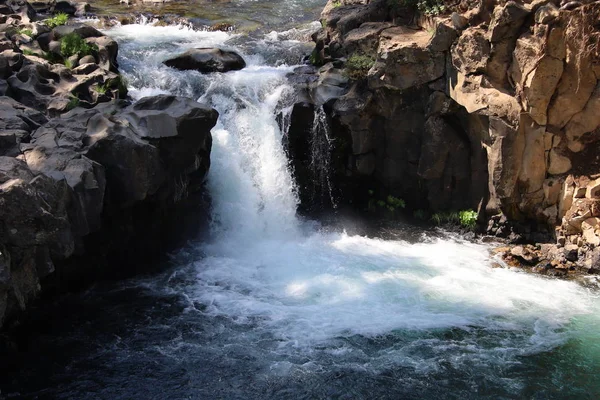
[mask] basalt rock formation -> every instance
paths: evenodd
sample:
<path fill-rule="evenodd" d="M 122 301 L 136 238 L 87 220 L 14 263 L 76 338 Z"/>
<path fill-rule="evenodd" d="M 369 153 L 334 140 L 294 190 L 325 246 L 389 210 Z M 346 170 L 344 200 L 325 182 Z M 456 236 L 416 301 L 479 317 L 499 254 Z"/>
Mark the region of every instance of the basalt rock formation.
<path fill-rule="evenodd" d="M 191 49 L 182 54 L 170 59 L 164 61 L 164 65 L 180 70 L 196 70 L 202 73 L 221 72 L 226 72 L 234 70 L 240 70 L 245 68 L 246 64 L 243 58 L 237 53 L 232 51 L 228 51 L 216 48 L 199 48 L 195 49 Z"/>
<path fill-rule="evenodd" d="M 133 104 L 123 99 L 126 89 L 117 69 L 116 59 L 118 48 L 116 42 L 89 26 L 77 24 L 48 28 L 26 2 L 9 1 L 0 3 L 0 126 L 0 326 L 29 307 L 42 291 L 62 290 L 91 282 L 97 277 L 117 274 L 151 260 L 167 248 L 177 236 L 174 232 L 185 234 L 197 229 L 202 220 L 189 213 L 202 213 L 202 185 L 210 166 L 211 130 L 219 116 L 216 111 L 189 99 L 165 95 L 144 98 Z M 84 56 L 77 54 L 65 65 L 65 45 L 60 39 L 73 36 L 80 47 L 84 41 L 92 53 Z M 33 55 L 37 51 L 46 58 Z"/>
<path fill-rule="evenodd" d="M 600 86 L 600 3 L 595 1 L 561 2 L 557 0 L 436 2 L 446 7 L 438 17 L 426 16 L 400 2 L 381 0 L 330 0 L 322 14 L 323 29 L 314 36 L 316 46 L 310 61 L 321 66 L 317 78 L 299 84 L 306 94 L 297 107 L 325 106 L 335 138 L 333 151 L 346 151 L 334 170 L 343 200 L 364 206 L 370 193 L 380 197 L 391 195 L 405 200 L 410 209 L 433 211 L 479 209 L 480 221 L 489 221 L 488 233 L 517 240 L 557 240 L 558 246 L 573 245 L 579 249 L 580 261 L 588 250 L 600 245 L 600 183 L 600 152 L 596 143 L 600 138 L 599 100 Z M 345 76 L 345 80 L 329 80 L 332 75 Z"/>

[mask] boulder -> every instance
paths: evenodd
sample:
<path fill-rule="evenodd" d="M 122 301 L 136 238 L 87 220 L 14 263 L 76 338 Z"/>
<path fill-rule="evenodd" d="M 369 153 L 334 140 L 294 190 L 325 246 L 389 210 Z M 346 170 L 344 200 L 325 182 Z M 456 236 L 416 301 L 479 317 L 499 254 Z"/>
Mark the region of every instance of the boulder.
<path fill-rule="evenodd" d="M 195 49 L 191 49 L 180 55 L 171 59 L 164 61 L 164 65 L 180 70 L 195 70 L 202 73 L 221 72 L 226 72 L 234 70 L 242 70 L 246 65 L 244 59 L 236 52 L 224 50 L 216 48 L 199 48 Z"/>
<path fill-rule="evenodd" d="M 55 270 L 60 271 L 58 278 L 69 280 L 76 274 L 89 276 L 92 268 L 108 268 L 111 263 L 134 251 L 139 258 L 139 247 L 131 247 L 137 237 L 144 237 L 142 248 L 147 248 L 152 235 L 159 235 L 168 224 L 172 205 L 198 189 L 208 171 L 211 140 L 210 129 L 215 125 L 218 115 L 216 111 L 186 98 L 171 96 L 147 97 L 131 105 L 124 102 L 105 103 L 91 109 L 77 109 L 47 122 L 42 126 L 32 120 L 42 120 L 38 113 L 11 100 L 0 99 L 0 120 L 3 125 L 10 127 L 14 139 L 20 131 L 30 136 L 26 142 L 20 143 L 22 159 L 0 156 L 0 308 L 0 326 L 3 319 L 27 308 L 30 302 L 38 296 L 43 279 Z M 78 255 L 91 254 L 92 263 L 85 263 Z"/>

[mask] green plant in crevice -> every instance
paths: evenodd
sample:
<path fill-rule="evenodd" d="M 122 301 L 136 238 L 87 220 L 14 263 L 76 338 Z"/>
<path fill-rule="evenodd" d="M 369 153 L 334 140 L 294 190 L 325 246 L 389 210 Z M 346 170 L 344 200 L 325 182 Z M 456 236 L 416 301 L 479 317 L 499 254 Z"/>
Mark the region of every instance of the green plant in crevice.
<path fill-rule="evenodd" d="M 69 102 L 68 102 L 66 107 L 67 111 L 69 111 L 75 108 L 80 105 L 80 100 L 78 96 L 74 95 L 73 94 L 70 98 Z"/>
<path fill-rule="evenodd" d="M 459 212 L 459 218 L 461 226 L 466 227 L 464 228 L 472 229 L 476 227 L 478 215 L 476 211 L 472 210 L 463 210 Z"/>
<path fill-rule="evenodd" d="M 109 89 L 109 83 L 108 81 L 103 84 L 98 84 L 98 85 L 94 87 L 94 89 L 98 94 L 102 95 L 106 94 Z"/>
<path fill-rule="evenodd" d="M 387 204 L 392 207 L 393 207 L 394 210 L 400 208 L 405 208 L 406 204 L 404 200 L 390 195 L 388 195 L 386 199 Z"/>
<path fill-rule="evenodd" d="M 67 69 L 71 69 L 73 68 L 73 64 L 71 60 L 69 59 L 65 59 L 64 62 L 65 67 L 69 68 Z"/>
<path fill-rule="evenodd" d="M 96 45 L 87 43 L 81 36 L 74 32 L 73 32 L 66 35 L 60 39 L 60 46 L 61 54 L 65 59 L 73 55 L 77 55 L 81 57 L 88 55 L 92 55 L 98 49 Z"/>
<path fill-rule="evenodd" d="M 346 62 L 344 72 L 347 77 L 353 80 L 358 80 L 363 79 L 367 76 L 368 72 L 373 66 L 375 63 L 375 59 L 371 56 L 359 53 L 355 53 L 350 56 Z"/>
<path fill-rule="evenodd" d="M 369 190 L 368 193 L 370 198 L 368 204 L 368 211 L 386 210 L 390 212 L 394 217 L 397 211 L 406 207 L 405 201 L 403 199 L 399 198 L 389 195 L 384 199 L 378 199 L 376 198 L 373 190 Z"/>
<path fill-rule="evenodd" d="M 440 225 L 448 223 L 451 223 L 456 224 L 460 222 L 460 217 L 458 212 L 440 212 L 438 213 L 434 213 L 431 217 L 431 221 L 435 223 L 436 225 Z"/>
<path fill-rule="evenodd" d="M 65 25 L 67 22 L 69 18 L 68 14 L 61 12 L 52 17 L 45 20 L 44 21 L 49 28 L 52 29 L 58 26 Z"/>
<path fill-rule="evenodd" d="M 332 4 L 334 8 L 337 8 L 341 6 L 342 5 L 341 0 L 335 0 Z"/>
<path fill-rule="evenodd" d="M 478 215 L 476 211 L 472 210 L 463 210 L 458 212 L 446 212 L 434 213 L 431 217 L 431 221 L 437 225 L 447 224 L 451 224 L 460 225 L 465 228 L 474 229 L 477 223 Z"/>
<path fill-rule="evenodd" d="M 30 29 L 20 29 L 18 32 L 18 34 L 25 35 L 31 37 L 33 37 L 33 31 Z"/>

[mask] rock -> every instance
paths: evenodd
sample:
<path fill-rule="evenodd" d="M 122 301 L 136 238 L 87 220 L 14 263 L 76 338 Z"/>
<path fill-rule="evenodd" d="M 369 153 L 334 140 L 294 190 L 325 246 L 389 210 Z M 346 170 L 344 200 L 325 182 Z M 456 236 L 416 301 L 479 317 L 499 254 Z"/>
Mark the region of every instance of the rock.
<path fill-rule="evenodd" d="M 319 69 L 317 81 L 310 84 L 310 93 L 313 103 L 319 106 L 329 102 L 330 100 L 342 97 L 347 91 L 348 81 L 348 77 L 344 75 L 343 71 L 335 67 L 332 63 L 328 63 Z"/>
<path fill-rule="evenodd" d="M 375 0 L 362 4 L 351 4 L 341 7 L 334 1 L 329 1 L 322 12 L 321 17 L 327 27 L 334 28 L 336 33 L 342 36 L 366 22 L 384 22 L 387 16 L 388 10 L 386 0 Z"/>
<path fill-rule="evenodd" d="M 518 39 L 513 56 L 513 62 L 510 69 L 511 80 L 517 84 L 517 90 L 523 90 L 523 107 L 528 111 L 536 122 L 541 125 L 546 125 L 547 121 L 547 110 L 549 105 L 563 72 L 563 59 L 554 57 L 550 55 L 538 54 L 543 45 L 537 38 L 530 34 L 524 34 Z"/>
<path fill-rule="evenodd" d="M 548 173 L 552 175 L 556 175 L 563 174 L 567 172 L 571 169 L 572 165 L 570 159 L 566 157 L 559 154 L 555 149 L 550 150 L 549 162 Z"/>
<path fill-rule="evenodd" d="M 164 64 L 170 67 L 181 70 L 196 70 L 203 73 L 220 72 L 225 72 L 242 69 L 247 65 L 240 55 L 232 51 L 228 51 L 215 48 L 198 48 L 189 50 L 182 54 L 174 58 L 166 60 Z"/>
<path fill-rule="evenodd" d="M 76 6 L 75 16 L 81 17 L 86 15 L 87 14 L 91 11 L 91 7 L 89 3 L 85 2 L 77 2 L 75 8 Z"/>
<path fill-rule="evenodd" d="M 380 38 L 377 60 L 368 75 L 369 86 L 373 89 L 383 87 L 398 90 L 402 90 L 436 80 L 443 75 L 445 66 L 445 58 L 443 53 L 426 49 L 432 36 L 426 31 L 416 31 L 401 27 L 394 27 L 383 31 Z"/>
<path fill-rule="evenodd" d="M 535 22 L 539 24 L 550 24 L 559 17 L 560 13 L 559 9 L 552 3 L 550 2 L 538 8 L 535 14 Z"/>
<path fill-rule="evenodd" d="M 69 34 L 74 33 L 84 39 L 91 38 L 102 37 L 106 36 L 104 34 L 95 28 L 89 25 L 80 23 L 80 24 L 61 25 L 54 28 L 53 27 L 51 35 L 53 40 L 59 40 L 63 37 Z"/>
<path fill-rule="evenodd" d="M 578 251 L 579 249 L 577 245 L 573 244 L 569 244 L 564 247 L 564 255 L 567 260 L 570 261 L 574 262 L 578 260 Z"/>
<path fill-rule="evenodd" d="M 570 120 L 565 127 L 565 131 L 569 150 L 575 152 L 579 152 L 583 150 L 585 145 L 582 139 L 586 134 L 590 134 L 595 131 L 600 127 L 600 116 L 597 111 L 600 107 L 600 83 L 598 83 L 595 88 L 589 100 L 581 112 L 575 114 Z"/>
<path fill-rule="evenodd" d="M 71 65 L 71 68 L 74 68 L 78 66 L 79 64 L 79 57 L 78 55 L 74 55 L 70 57 L 69 56 L 68 60 Z"/>
<path fill-rule="evenodd" d="M 581 226 L 583 234 L 583 238 L 585 241 L 587 243 L 594 246 L 600 246 L 600 237 L 598 237 L 597 232 L 600 233 L 599 228 L 600 230 L 600 218 L 589 218 L 582 222 Z"/>
<path fill-rule="evenodd" d="M 69 1 L 60 0 L 55 2 L 52 8 L 53 13 L 64 13 L 74 16 L 77 10 L 77 9 L 74 5 L 69 2 Z"/>
<path fill-rule="evenodd" d="M 503 6 L 498 6 L 495 8 L 493 17 L 489 29 L 489 38 L 490 42 L 495 43 L 507 38 L 514 37 L 520 29 L 525 19 L 529 14 L 529 10 L 525 6 L 514 1 L 509 1 Z"/>
<path fill-rule="evenodd" d="M 587 185 L 585 197 L 589 199 L 595 199 L 600 198 L 600 179 L 591 182 Z"/>
<path fill-rule="evenodd" d="M 386 22 L 369 22 L 361 25 L 359 28 L 351 30 L 344 38 L 344 48 L 347 54 L 351 55 L 356 52 L 368 55 L 376 55 L 379 42 L 379 38 L 382 31 L 386 29 L 391 28 L 393 24 Z"/>
<path fill-rule="evenodd" d="M 451 20 L 453 25 L 455 29 L 461 31 L 467 28 L 469 23 L 467 19 L 463 16 L 457 13 L 458 12 L 453 12 L 451 15 Z"/>
<path fill-rule="evenodd" d="M 118 43 L 109 37 L 105 36 L 99 37 L 90 37 L 85 41 L 98 47 L 97 58 L 94 62 L 98 61 L 97 62 L 100 67 L 105 70 L 113 72 L 118 73 L 118 64 L 117 60 L 118 52 Z"/>
<path fill-rule="evenodd" d="M 522 246 L 515 246 L 510 250 L 510 254 L 521 262 L 526 263 L 524 264 L 534 265 L 538 263 L 540 258 L 534 249 Z"/>
<path fill-rule="evenodd" d="M 432 51 L 437 52 L 444 51 L 448 51 L 458 35 L 457 31 L 447 23 L 443 22 L 438 22 L 435 27 L 435 30 L 433 34 L 427 47 Z"/>
<path fill-rule="evenodd" d="M 54 118 L 41 126 L 32 119 L 42 120 L 36 112 L 9 99 L 0 98 L 0 127 L 28 127 L 27 135 L 34 128 L 28 143 L 21 143 L 24 161 L 0 156 L 0 253 L 0 325 L 5 312 L 12 316 L 20 309 L 25 309 L 39 293 L 43 278 L 60 269 L 58 280 L 64 275 L 68 279 L 76 273 L 89 274 L 102 257 L 119 257 L 129 251 L 136 235 L 146 237 L 146 230 L 161 231 L 167 222 L 159 219 L 168 217 L 166 210 L 185 196 L 178 184 L 196 192 L 208 171 L 211 142 L 210 130 L 217 121 L 217 112 L 189 99 L 172 96 L 146 97 L 130 106 L 125 103 L 102 104 L 92 109 L 76 109 L 60 118 Z M 76 253 L 93 253 L 93 263 L 81 263 Z M 9 252 L 11 257 L 8 270 L 5 265 Z M 65 267 L 72 261 L 77 268 Z"/>
<path fill-rule="evenodd" d="M 96 62 L 95 58 L 91 55 L 89 55 L 82 57 L 79 61 L 79 65 L 88 64 L 95 64 Z"/>
<path fill-rule="evenodd" d="M 490 45 L 485 36 L 485 32 L 478 28 L 471 27 L 462 32 L 462 33 L 453 47 L 451 53 L 453 66 L 461 72 L 465 74 L 472 74 L 484 72 L 487 65 L 487 61 L 490 53 Z"/>

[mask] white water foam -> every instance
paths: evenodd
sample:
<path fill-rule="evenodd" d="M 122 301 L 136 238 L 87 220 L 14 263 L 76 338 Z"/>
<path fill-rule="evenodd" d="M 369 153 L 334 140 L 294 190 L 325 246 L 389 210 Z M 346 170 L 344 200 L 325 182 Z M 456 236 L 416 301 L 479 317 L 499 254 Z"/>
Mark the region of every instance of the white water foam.
<path fill-rule="evenodd" d="M 402 347 L 391 344 L 384 353 L 369 356 L 385 364 L 399 358 L 416 368 L 424 368 L 422 359 L 411 353 L 416 348 L 441 353 L 457 349 L 462 356 L 474 363 L 483 351 L 491 352 L 496 363 L 514 363 L 516 356 L 540 352 L 566 342 L 574 335 L 571 322 L 576 316 L 595 312 L 598 303 L 588 291 L 572 282 L 547 279 L 507 269 L 492 269 L 487 246 L 448 240 L 437 240 L 419 244 L 374 239 L 337 233 L 324 233 L 307 227 L 294 215 L 298 200 L 281 142 L 282 134 L 276 122 L 276 114 L 288 105 L 286 101 L 291 89 L 284 78 L 290 67 L 261 65 L 262 56 L 245 54 L 250 66 L 241 71 L 205 76 L 192 72 L 180 72 L 169 69 L 159 63 L 174 51 L 209 43 L 226 45 L 229 36 L 223 33 L 185 32 L 171 28 L 142 27 L 130 25 L 116 29 L 116 37 L 123 41 L 124 67 L 139 95 L 160 91 L 194 96 L 214 106 L 221 115 L 213 133 L 212 163 L 208 183 L 213 201 L 214 239 L 203 247 L 206 257 L 194 263 L 198 281 L 184 289 L 193 310 L 197 301 L 204 305 L 201 312 L 216 318 L 224 318 L 252 331 L 227 332 L 232 343 L 245 343 L 250 346 L 268 335 L 288 354 L 311 354 L 324 346 L 331 355 L 348 357 L 357 348 L 336 345 L 339 338 L 417 335 Z M 440 330 L 464 332 L 462 338 L 448 341 L 430 335 Z"/>

